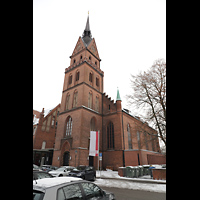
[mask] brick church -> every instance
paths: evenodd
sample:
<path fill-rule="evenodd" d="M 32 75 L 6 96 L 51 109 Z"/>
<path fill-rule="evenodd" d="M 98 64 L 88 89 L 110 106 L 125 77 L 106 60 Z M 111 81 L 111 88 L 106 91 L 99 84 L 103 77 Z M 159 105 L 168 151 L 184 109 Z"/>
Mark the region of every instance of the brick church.
<path fill-rule="evenodd" d="M 160 148 L 156 130 L 152 128 L 138 117 L 131 115 L 128 110 L 122 108 L 119 90 L 117 89 L 116 93 L 117 97 L 115 102 L 105 94 L 103 89 L 104 85 L 104 73 L 100 67 L 101 60 L 98 52 L 96 43 L 94 38 L 92 38 L 89 22 L 89 16 L 88 16 L 85 29 L 81 38 L 79 37 L 71 57 L 70 66 L 65 69 L 65 75 L 61 102 L 47 117 L 51 117 L 48 124 L 52 124 L 54 110 L 59 110 L 58 117 L 55 113 L 56 121 L 56 130 L 54 125 L 54 142 L 48 148 L 52 150 L 51 158 L 51 162 L 45 162 L 45 164 L 51 164 L 55 166 L 69 165 L 73 166 L 84 165 L 94 165 L 97 169 L 97 157 L 89 156 L 90 136 L 90 131 L 100 131 L 100 148 L 99 150 L 102 154 L 102 169 L 109 168 L 116 170 L 121 166 L 152 164 L 162 164 L 166 162 L 164 157 L 160 152 Z M 42 116 L 38 123 L 37 132 L 33 133 L 35 137 L 40 133 L 43 125 L 43 135 L 46 130 L 43 122 L 48 120 Z M 38 155 L 42 147 L 33 147 L 36 153 L 38 148 Z M 41 137 L 40 145 L 43 145 Z M 48 146 L 45 138 L 44 140 L 46 145 Z M 43 147 L 43 152 L 46 150 Z"/>

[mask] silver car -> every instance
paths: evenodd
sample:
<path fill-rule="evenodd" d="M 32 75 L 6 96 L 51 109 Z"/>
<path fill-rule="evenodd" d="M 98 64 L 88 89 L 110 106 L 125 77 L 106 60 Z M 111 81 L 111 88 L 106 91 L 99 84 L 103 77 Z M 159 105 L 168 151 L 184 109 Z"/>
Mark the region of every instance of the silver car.
<path fill-rule="evenodd" d="M 95 184 L 88 181 L 82 180 L 81 178 L 69 177 L 57 177 L 53 178 L 48 178 L 36 180 L 33 181 L 33 200 L 115 200 L 114 194 L 110 193 L 107 192 L 101 189 L 100 187 Z"/>
<path fill-rule="evenodd" d="M 55 177 L 67 176 L 69 173 L 70 172 L 76 167 L 70 166 L 63 166 L 55 170 L 49 171 L 50 174 Z"/>

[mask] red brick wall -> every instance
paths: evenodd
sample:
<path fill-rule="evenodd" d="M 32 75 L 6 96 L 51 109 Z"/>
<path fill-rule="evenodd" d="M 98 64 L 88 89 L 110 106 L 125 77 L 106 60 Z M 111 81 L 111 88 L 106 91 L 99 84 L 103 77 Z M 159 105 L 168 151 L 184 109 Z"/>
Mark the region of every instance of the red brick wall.
<path fill-rule="evenodd" d="M 106 151 L 108 152 L 103 152 L 102 157 L 103 161 L 102 165 L 103 163 L 103 169 L 109 168 L 110 169 L 115 170 L 117 171 L 119 167 L 123 166 L 123 159 L 122 161 L 123 152 L 121 151 Z"/>
<path fill-rule="evenodd" d="M 164 155 L 147 155 L 147 159 L 149 164 L 166 164 L 166 156 Z"/>
<path fill-rule="evenodd" d="M 152 169 L 153 179 L 156 180 L 166 180 L 166 169 Z"/>

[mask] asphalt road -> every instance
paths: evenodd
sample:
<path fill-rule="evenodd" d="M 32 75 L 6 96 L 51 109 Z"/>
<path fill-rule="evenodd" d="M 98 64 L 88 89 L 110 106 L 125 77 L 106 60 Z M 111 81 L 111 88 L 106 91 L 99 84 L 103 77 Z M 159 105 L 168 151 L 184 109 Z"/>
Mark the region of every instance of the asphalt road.
<path fill-rule="evenodd" d="M 139 190 L 125 189 L 117 188 L 103 187 L 101 186 L 102 189 L 112 192 L 115 194 L 116 200 L 166 200 L 166 193 L 163 193 L 151 192 Z"/>

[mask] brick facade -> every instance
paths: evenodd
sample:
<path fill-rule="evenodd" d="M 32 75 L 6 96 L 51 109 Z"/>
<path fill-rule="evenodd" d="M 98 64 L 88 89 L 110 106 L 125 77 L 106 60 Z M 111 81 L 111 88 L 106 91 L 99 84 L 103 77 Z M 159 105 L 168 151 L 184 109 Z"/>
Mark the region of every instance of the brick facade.
<path fill-rule="evenodd" d="M 97 169 L 97 157 L 92 158 L 89 155 L 90 130 L 100 131 L 100 153 L 101 151 L 103 156 L 102 165 L 103 169 L 108 167 L 117 170 L 121 166 L 133 165 L 144 164 L 148 164 L 147 155 L 150 154 L 161 155 L 158 138 L 156 137 L 157 132 L 139 119 L 131 115 L 121 107 L 121 99 L 119 99 L 115 102 L 103 91 L 104 81 L 104 73 L 100 68 L 100 59 L 95 40 L 91 35 L 86 23 L 86 28 L 82 37 L 79 38 L 71 56 L 70 66 L 65 69 L 65 74 L 57 128 L 52 165 L 56 166 L 69 165 L 75 166 L 80 165 L 94 165 Z M 88 17 L 87 23 L 89 23 L 89 19 Z"/>

